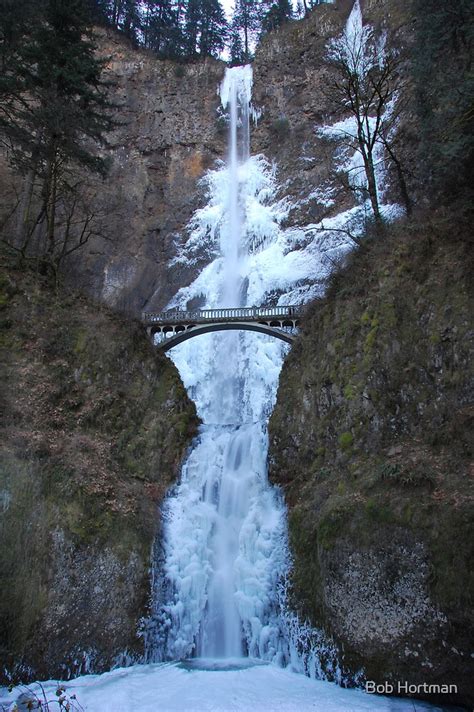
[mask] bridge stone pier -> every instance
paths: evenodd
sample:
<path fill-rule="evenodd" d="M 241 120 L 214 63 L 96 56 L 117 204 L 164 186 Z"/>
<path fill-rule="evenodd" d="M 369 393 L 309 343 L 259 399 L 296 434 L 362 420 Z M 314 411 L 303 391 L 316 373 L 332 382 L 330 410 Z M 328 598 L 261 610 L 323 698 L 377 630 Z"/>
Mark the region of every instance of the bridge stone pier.
<path fill-rule="evenodd" d="M 227 308 L 193 311 L 183 311 L 177 310 L 153 313 L 145 311 L 142 315 L 142 321 L 152 342 L 161 350 L 166 351 L 183 342 L 204 333 L 226 330 L 241 330 L 254 331 L 266 334 L 289 343 L 293 342 L 299 325 L 303 307 L 295 306 L 287 306 L 267 307 L 263 306 L 246 308 Z"/>

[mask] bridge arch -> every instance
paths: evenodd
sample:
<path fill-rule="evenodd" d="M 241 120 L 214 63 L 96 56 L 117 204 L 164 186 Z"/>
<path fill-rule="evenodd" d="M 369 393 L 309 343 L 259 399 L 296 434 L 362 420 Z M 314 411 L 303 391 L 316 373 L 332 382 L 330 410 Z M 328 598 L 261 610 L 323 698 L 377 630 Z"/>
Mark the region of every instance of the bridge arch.
<path fill-rule="evenodd" d="M 239 330 L 252 331 L 265 334 L 281 340 L 290 344 L 294 343 L 295 336 L 281 329 L 282 324 L 279 322 L 271 322 L 272 325 L 255 322 L 224 322 L 208 324 L 190 325 L 185 329 L 174 329 L 174 333 L 172 337 L 166 337 L 156 346 L 163 351 L 167 351 L 176 346 L 190 339 L 206 333 L 230 330 Z M 173 329 L 156 327 L 152 326 L 148 328 L 149 334 L 153 340 L 156 333 L 170 333 Z M 294 326 L 293 323 L 288 322 L 288 326 Z"/>

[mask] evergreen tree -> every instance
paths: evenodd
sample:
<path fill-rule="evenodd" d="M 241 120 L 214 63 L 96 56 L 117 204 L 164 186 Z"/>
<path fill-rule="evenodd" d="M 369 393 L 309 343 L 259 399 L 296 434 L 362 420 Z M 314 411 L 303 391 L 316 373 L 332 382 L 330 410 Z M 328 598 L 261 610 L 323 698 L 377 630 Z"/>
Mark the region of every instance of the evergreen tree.
<path fill-rule="evenodd" d="M 145 6 L 142 24 L 143 36 L 143 42 L 146 47 L 152 50 L 162 57 L 176 58 L 182 54 L 183 44 L 183 37 L 181 23 L 181 15 L 183 8 L 182 4 L 177 3 L 173 0 L 147 0 Z"/>
<path fill-rule="evenodd" d="M 142 0 L 86 0 L 86 6 L 90 1 L 93 8 L 93 19 L 97 22 L 107 24 L 122 32 L 137 45 L 141 39 L 141 29 L 143 6 Z"/>
<path fill-rule="evenodd" d="M 185 15 L 184 39 L 185 56 L 191 57 L 196 55 L 207 56 L 218 56 L 225 46 L 227 38 L 228 26 L 224 11 L 219 0 L 188 0 Z"/>
<path fill-rule="evenodd" d="M 100 79 L 102 64 L 95 57 L 91 31 L 91 7 L 83 0 L 45 0 L 37 5 L 41 11 L 35 22 L 25 26 L 21 13 L 11 16 L 14 27 L 23 33 L 21 44 L 5 51 L 6 80 L 2 84 L 0 130 L 3 142 L 8 148 L 13 164 L 25 177 L 25 189 L 21 209 L 20 248 L 24 254 L 33 235 L 43 240 L 42 253 L 46 262 L 55 269 L 67 250 L 58 242 L 56 232 L 59 206 L 68 192 L 74 191 L 76 180 L 71 178 L 74 169 L 85 169 L 97 173 L 105 173 L 105 163 L 94 148 L 103 141 L 104 132 L 111 129 L 113 125 L 108 113 L 109 106 Z M 35 185 L 39 187 L 39 211 L 32 222 L 30 212 L 33 203 Z"/>
<path fill-rule="evenodd" d="M 107 24 L 122 32 L 134 42 L 151 49 L 161 57 L 178 58 L 192 58 L 198 56 L 218 56 L 225 47 L 228 37 L 228 24 L 220 0 L 92 0 L 94 7 L 94 17 L 97 22 Z"/>
<path fill-rule="evenodd" d="M 141 27 L 141 3 L 137 0 L 124 0 L 123 5 L 123 13 L 121 23 L 119 27 L 130 40 L 136 44 L 138 43 Z"/>
<path fill-rule="evenodd" d="M 243 45 L 242 40 L 240 34 L 239 28 L 236 23 L 234 18 L 231 25 L 230 34 L 230 43 L 229 48 L 231 60 L 231 66 L 237 66 L 245 64 L 246 59 Z"/>
<path fill-rule="evenodd" d="M 264 14 L 262 20 L 262 32 L 265 33 L 275 29 L 291 19 L 293 15 L 291 6 L 289 0 L 278 0 L 272 3 L 268 9 Z"/>
<path fill-rule="evenodd" d="M 185 12 L 184 35 L 184 52 L 186 56 L 191 57 L 197 55 L 200 10 L 201 0 L 187 0 Z"/>
<path fill-rule="evenodd" d="M 200 35 L 199 38 L 199 53 L 203 56 L 213 56 L 217 57 L 226 45 L 228 33 L 228 25 L 224 11 L 219 0 L 201 0 L 201 14 L 199 26 Z"/>
<path fill-rule="evenodd" d="M 241 34 L 243 47 L 243 56 L 242 54 L 243 63 L 248 62 L 251 57 L 251 44 L 256 38 L 260 30 L 261 24 L 261 4 L 256 0 L 236 0 L 232 24 L 235 33 L 239 28 Z"/>
<path fill-rule="evenodd" d="M 92 17 L 95 23 L 102 25 L 112 25 L 112 8 L 111 4 L 109 0 L 94 0 L 92 7 Z"/>

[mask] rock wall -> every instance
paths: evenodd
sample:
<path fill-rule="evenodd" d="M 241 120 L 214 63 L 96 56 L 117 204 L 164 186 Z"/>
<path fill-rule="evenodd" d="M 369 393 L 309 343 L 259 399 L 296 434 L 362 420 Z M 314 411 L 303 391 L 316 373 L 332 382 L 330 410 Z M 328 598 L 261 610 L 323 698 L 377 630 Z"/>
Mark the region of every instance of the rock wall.
<path fill-rule="evenodd" d="M 472 465 L 472 296 L 469 227 L 444 218 L 419 225 L 408 223 L 390 229 L 383 239 L 368 241 L 334 279 L 326 298 L 313 304 L 305 317 L 301 336 L 286 361 L 281 376 L 277 404 L 270 422 L 270 478 L 283 487 L 289 510 L 290 541 L 293 555 L 292 592 L 294 605 L 308 621 L 337 643 L 343 672 L 350 677 L 361 671 L 365 680 L 458 685 L 458 695 L 450 699 L 442 695 L 438 701 L 472 704 L 472 643 L 474 581 L 468 567 L 473 554 Z"/>
<path fill-rule="evenodd" d="M 101 33 L 99 46 L 100 54 L 108 60 L 104 78 L 112 83 L 111 98 L 117 104 L 120 125 L 110 138 L 106 154 L 112 164 L 103 188 L 104 204 L 110 219 L 109 228 L 111 241 L 103 241 L 100 254 L 95 250 L 87 255 L 86 265 L 79 265 L 80 279 L 87 289 L 110 305 L 136 313 L 143 308 L 161 308 L 183 283 L 190 281 L 194 275 L 170 269 L 167 263 L 174 255 L 174 238 L 183 239 L 183 229 L 203 198 L 198 181 L 216 159 L 224 154 L 225 137 L 220 128 L 217 111 L 219 100 L 217 89 L 224 73 L 224 64 L 210 59 L 184 65 L 158 59 L 152 55 L 127 46 L 122 37 Z"/>
<path fill-rule="evenodd" d="M 158 522 L 157 507 L 170 483 L 174 481 L 184 452 L 198 424 L 194 407 L 187 397 L 176 370 L 169 360 L 153 351 L 140 326 L 123 320 L 83 298 L 55 294 L 36 278 L 2 269 L 0 287 L 0 351 L 3 364 L 0 389 L 4 409 L 0 423 L 2 437 L 0 487 L 0 577 L 3 583 L 0 604 L 0 665 L 2 681 L 57 678 L 63 679 L 83 671 L 104 671 L 117 662 L 141 658 L 144 644 L 137 636 L 140 619 L 147 614 L 150 594 L 150 557 Z"/>

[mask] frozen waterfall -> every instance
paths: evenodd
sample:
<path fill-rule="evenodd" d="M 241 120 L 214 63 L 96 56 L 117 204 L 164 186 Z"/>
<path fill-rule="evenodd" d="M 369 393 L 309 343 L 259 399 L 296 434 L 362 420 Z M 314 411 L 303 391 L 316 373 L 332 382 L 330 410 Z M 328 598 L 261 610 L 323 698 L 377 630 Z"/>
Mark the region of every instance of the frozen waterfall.
<path fill-rule="evenodd" d="M 275 401 L 279 374 L 287 346 L 269 336 L 245 332 L 220 332 L 199 336 L 169 351 L 204 424 L 182 469 L 181 480 L 163 504 L 163 531 L 154 569 L 154 608 L 147 640 L 148 660 L 173 660 L 196 656 L 236 657 L 244 655 L 282 662 L 291 661 L 292 667 L 318 677 L 326 675 L 319 661 L 322 653 L 332 678 L 340 679 L 334 650 L 328 648 L 320 633 L 303 624 L 286 608 L 281 584 L 289 568 L 285 508 L 278 492 L 268 484 L 266 470 L 267 422 Z M 326 278 L 340 258 L 354 245 L 340 230 L 348 225 L 355 234 L 363 229 L 364 211 L 360 205 L 328 218 L 322 223 L 284 228 L 284 221 L 297 204 L 278 196 L 276 170 L 263 155 L 249 155 L 250 121 L 259 115 L 251 105 L 252 69 L 248 66 L 227 69 L 219 93 L 229 121 L 229 150 L 227 159 L 205 175 L 208 203 L 196 212 L 188 226 L 188 236 L 184 247 L 178 247 L 174 262 L 192 266 L 202 253 L 212 258 L 191 284 L 179 290 L 166 307 L 184 309 L 190 304 L 200 304 L 202 308 L 300 304 L 323 294 Z M 319 192 L 319 201 L 329 200 Z"/>
<path fill-rule="evenodd" d="M 234 658 L 246 655 L 272 660 L 282 656 L 285 642 L 278 623 L 278 582 L 286 570 L 286 536 L 284 507 L 279 496 L 266 480 L 267 418 L 272 406 L 285 347 L 269 337 L 245 333 L 224 332 L 206 335 L 176 347 L 171 353 L 204 423 L 183 468 L 181 480 L 164 505 L 161 565 L 164 574 L 156 584 L 156 606 L 157 634 L 153 643 L 155 659 L 179 659 L 193 656 Z M 276 226 L 263 208 L 257 216 L 250 208 L 249 195 L 254 195 L 255 166 L 249 158 L 249 125 L 252 76 L 251 66 L 227 69 L 221 89 L 221 100 L 229 115 L 229 153 L 227 163 L 220 170 L 212 224 L 205 227 L 215 235 L 217 256 L 212 269 L 207 271 L 205 291 L 198 289 L 196 296 L 203 298 L 203 308 L 252 305 L 248 300 L 249 272 L 249 247 L 257 234 L 272 236 Z M 191 296 L 188 288 L 179 293 L 170 305 L 184 307 Z"/>

